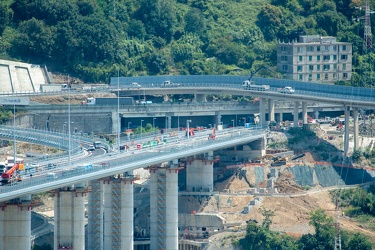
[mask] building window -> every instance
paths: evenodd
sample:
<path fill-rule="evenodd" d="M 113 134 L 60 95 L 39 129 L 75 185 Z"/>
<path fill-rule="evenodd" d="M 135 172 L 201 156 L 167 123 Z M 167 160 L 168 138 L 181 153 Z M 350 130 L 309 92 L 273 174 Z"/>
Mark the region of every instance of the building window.
<path fill-rule="evenodd" d="M 320 61 L 320 55 L 317 56 L 317 61 Z"/>
<path fill-rule="evenodd" d="M 287 71 L 288 69 L 288 65 L 282 65 L 282 69 L 283 71 Z"/>
<path fill-rule="evenodd" d="M 302 72 L 302 66 L 298 66 L 297 69 L 298 72 Z"/>
<path fill-rule="evenodd" d="M 348 74 L 347 73 L 343 73 L 343 77 L 345 80 L 348 76 Z"/>
<path fill-rule="evenodd" d="M 302 47 L 297 47 L 297 50 L 300 54 L 302 51 Z"/>
<path fill-rule="evenodd" d="M 321 51 L 321 50 L 320 46 L 317 46 L 317 50 L 318 52 Z"/>
<path fill-rule="evenodd" d="M 309 74 L 308 79 L 309 80 L 311 81 L 312 79 L 312 74 Z"/>
<path fill-rule="evenodd" d="M 314 52 L 314 47 L 312 46 L 308 46 L 307 49 L 308 52 Z"/>
<path fill-rule="evenodd" d="M 309 56 L 309 60 L 311 63 L 312 59 L 312 56 Z"/>
<path fill-rule="evenodd" d="M 299 61 L 301 62 L 303 57 L 301 56 L 299 56 Z"/>
<path fill-rule="evenodd" d="M 347 60 L 348 58 L 348 56 L 346 55 L 341 55 L 341 60 Z"/>
<path fill-rule="evenodd" d="M 325 73 L 324 76 L 325 80 L 328 80 L 328 73 Z"/>
<path fill-rule="evenodd" d="M 346 64 L 342 64 L 342 69 L 345 70 L 346 70 Z"/>
<path fill-rule="evenodd" d="M 327 71 L 330 70 L 330 65 L 323 65 L 323 70 Z"/>
<path fill-rule="evenodd" d="M 325 51 L 329 51 L 329 46 L 324 46 Z"/>
<path fill-rule="evenodd" d="M 285 61 L 283 62 L 287 61 L 288 57 L 286 56 L 281 56 L 281 61 Z"/>
<path fill-rule="evenodd" d="M 287 49 L 286 46 L 281 46 L 281 48 L 280 48 L 282 53 L 286 53 Z"/>
<path fill-rule="evenodd" d="M 324 55 L 323 58 L 324 61 L 329 61 L 330 59 L 330 55 Z"/>
<path fill-rule="evenodd" d="M 320 71 L 320 65 L 317 65 L 317 70 Z"/>
<path fill-rule="evenodd" d="M 335 51 L 337 50 L 337 46 L 335 44 L 333 47 L 334 52 Z"/>
<path fill-rule="evenodd" d="M 333 73 L 333 79 L 337 78 L 336 77 L 336 73 Z"/>
<path fill-rule="evenodd" d="M 343 45 L 342 48 L 343 51 L 346 51 L 346 45 Z"/>
<path fill-rule="evenodd" d="M 333 66 L 335 71 L 337 68 L 337 64 L 334 64 Z"/>
<path fill-rule="evenodd" d="M 309 65 L 309 71 L 313 71 L 314 69 L 314 65 Z"/>
<path fill-rule="evenodd" d="M 337 59 L 337 55 L 333 55 L 333 60 L 336 61 Z"/>
<path fill-rule="evenodd" d="M 303 75 L 301 74 L 299 74 L 299 80 L 303 80 Z"/>
<path fill-rule="evenodd" d="M 320 74 L 317 74 L 317 80 L 320 80 Z"/>

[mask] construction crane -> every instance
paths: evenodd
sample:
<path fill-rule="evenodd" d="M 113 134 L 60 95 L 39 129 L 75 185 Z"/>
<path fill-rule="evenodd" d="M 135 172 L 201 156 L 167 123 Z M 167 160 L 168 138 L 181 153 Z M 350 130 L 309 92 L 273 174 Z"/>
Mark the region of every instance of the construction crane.
<path fill-rule="evenodd" d="M 267 67 L 262 65 L 262 66 L 259 67 L 259 68 L 252 72 L 251 73 L 249 77 L 248 81 L 252 81 L 251 80 L 256 73 L 263 69 L 269 70 L 271 72 L 275 75 L 277 75 L 274 71 Z"/>

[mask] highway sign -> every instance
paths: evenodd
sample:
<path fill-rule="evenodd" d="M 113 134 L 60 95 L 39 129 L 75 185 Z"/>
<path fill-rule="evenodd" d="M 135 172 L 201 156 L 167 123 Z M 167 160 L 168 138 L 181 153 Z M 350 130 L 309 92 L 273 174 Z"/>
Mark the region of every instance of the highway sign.
<path fill-rule="evenodd" d="M 0 97 L 0 105 L 28 105 L 30 104 L 30 100 L 29 97 Z"/>

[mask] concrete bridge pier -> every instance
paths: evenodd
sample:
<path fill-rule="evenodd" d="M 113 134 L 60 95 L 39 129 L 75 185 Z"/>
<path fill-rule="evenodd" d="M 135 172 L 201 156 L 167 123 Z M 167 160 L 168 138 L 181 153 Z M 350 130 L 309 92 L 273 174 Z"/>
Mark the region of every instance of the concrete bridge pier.
<path fill-rule="evenodd" d="M 359 126 L 358 119 L 358 108 L 356 107 L 354 107 L 352 108 L 353 112 L 353 118 L 354 122 L 353 120 L 354 132 L 354 150 L 357 150 L 359 146 L 359 133 L 358 124 Z"/>
<path fill-rule="evenodd" d="M 293 121 L 295 129 L 297 126 L 298 128 L 298 122 L 299 106 L 299 102 L 295 102 L 294 106 L 293 117 Z"/>
<path fill-rule="evenodd" d="M 121 120 L 120 114 L 117 113 L 117 111 L 115 112 L 111 112 L 112 114 L 112 129 L 111 127 L 112 134 L 118 133 L 119 125 L 121 130 L 121 125 L 120 118 Z"/>
<path fill-rule="evenodd" d="M 89 182 L 89 186 L 91 191 L 88 195 L 88 249 L 99 250 L 103 249 L 103 190 L 103 184 L 102 180 L 94 180 Z"/>
<path fill-rule="evenodd" d="M 269 112 L 268 121 L 275 121 L 275 104 L 274 99 L 270 98 L 268 100 L 268 110 Z"/>
<path fill-rule="evenodd" d="M 197 102 L 207 102 L 206 98 L 206 94 L 194 94 L 194 100 Z"/>
<path fill-rule="evenodd" d="M 113 177 L 103 180 L 104 194 L 103 216 L 104 218 L 103 224 L 104 228 L 103 241 L 104 249 L 113 249 L 134 250 L 134 245 L 133 241 L 134 237 L 134 217 L 134 212 L 133 183 L 136 178 L 132 175 L 125 174 L 116 178 Z"/>
<path fill-rule="evenodd" d="M 215 116 L 216 120 L 215 118 L 216 121 L 216 125 L 220 125 L 221 124 L 221 120 L 222 116 L 221 116 L 220 112 L 215 112 Z"/>
<path fill-rule="evenodd" d="M 307 116 L 307 102 L 302 102 L 302 110 L 303 124 L 307 124 L 308 123 Z"/>
<path fill-rule="evenodd" d="M 84 228 L 85 222 L 85 207 L 84 202 L 86 194 L 86 190 L 84 188 L 84 183 L 83 183 L 56 190 L 54 204 L 55 213 L 54 222 L 54 249 L 57 250 L 70 248 L 76 250 L 85 250 L 85 232 Z"/>
<path fill-rule="evenodd" d="M 261 127 L 266 126 L 265 113 L 265 107 L 266 99 L 264 98 L 260 98 L 259 109 L 259 111 L 260 115 L 259 120 L 260 118 L 259 123 Z"/>
<path fill-rule="evenodd" d="M 0 250 L 28 249 L 31 249 L 31 212 L 32 208 L 31 199 L 31 195 L 27 195 L 17 199 L 16 199 L 6 203 L 0 204 L 1 209 L 0 214 Z"/>
<path fill-rule="evenodd" d="M 194 160 L 190 162 L 187 162 L 186 167 L 186 190 L 193 192 L 213 192 L 213 152 L 208 152 L 202 159 L 196 156 Z"/>
<path fill-rule="evenodd" d="M 344 156 L 348 156 L 349 146 L 349 125 L 350 111 L 350 107 L 346 106 L 345 107 L 345 112 L 344 110 L 345 118 L 344 135 Z"/>
<path fill-rule="evenodd" d="M 150 250 L 166 249 L 171 250 L 178 250 L 178 173 L 180 169 L 176 164 L 169 165 L 166 163 L 164 164 L 152 166 L 147 168 L 150 172 L 150 246 Z"/>

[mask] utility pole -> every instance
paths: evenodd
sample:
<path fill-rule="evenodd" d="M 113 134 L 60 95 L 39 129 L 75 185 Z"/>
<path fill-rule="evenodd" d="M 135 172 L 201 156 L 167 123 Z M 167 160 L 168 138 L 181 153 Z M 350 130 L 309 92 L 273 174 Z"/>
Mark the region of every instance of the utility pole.
<path fill-rule="evenodd" d="M 339 215 L 340 217 L 339 210 L 338 202 L 338 198 L 336 195 L 336 200 L 335 217 L 335 239 L 334 237 L 335 243 L 334 250 L 342 250 L 341 245 L 341 237 L 340 230 Z"/>
<path fill-rule="evenodd" d="M 365 21 L 364 27 L 364 31 L 363 48 L 364 54 L 367 54 L 367 51 L 372 49 L 372 42 L 371 23 L 371 14 L 375 12 L 370 10 L 370 7 L 369 0 L 366 0 L 365 2 L 365 6 L 360 7 L 356 7 L 356 9 L 358 9 L 361 11 L 363 7 L 365 10 L 365 15 L 360 17 L 355 20 L 359 21 L 360 19 L 364 19 Z"/>

